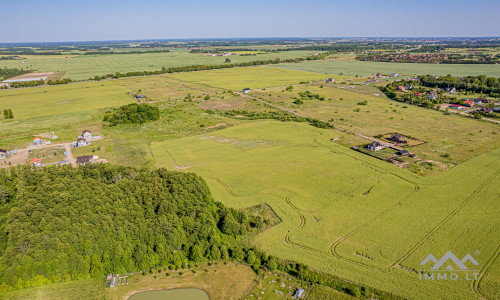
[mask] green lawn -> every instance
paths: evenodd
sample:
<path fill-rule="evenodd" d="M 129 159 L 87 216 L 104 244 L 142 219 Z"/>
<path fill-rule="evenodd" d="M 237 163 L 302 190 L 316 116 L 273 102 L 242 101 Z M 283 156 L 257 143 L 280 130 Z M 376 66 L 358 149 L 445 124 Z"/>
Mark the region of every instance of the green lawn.
<path fill-rule="evenodd" d="M 244 67 L 240 68 L 225 69 L 195 72 L 181 73 L 170 75 L 170 77 L 190 82 L 194 82 L 224 89 L 241 90 L 244 88 L 256 89 L 254 88 L 264 88 L 276 86 L 282 86 L 292 84 L 296 84 L 303 81 L 309 81 L 326 80 L 333 75 L 321 75 L 316 73 L 272 68 L 256 67 Z M 339 80 L 347 78 L 343 76 L 332 76 Z"/>
<path fill-rule="evenodd" d="M 476 283 L 486 296 L 494 298 L 500 293 L 497 283 L 500 276 L 499 270 L 488 266 L 486 261 L 494 261 L 499 235 L 496 222 L 500 216 L 495 203 L 499 196 L 496 188 L 500 183 L 500 149 L 489 152 L 441 174 L 423 178 L 330 141 L 331 135 L 342 135 L 334 131 L 317 129 L 306 124 L 265 121 L 251 123 L 207 134 L 151 144 L 157 167 L 176 168 L 199 174 L 204 177 L 216 199 L 231 207 L 242 208 L 266 202 L 282 220 L 280 224 L 258 235 L 252 243 L 270 254 L 308 264 L 312 267 L 356 282 L 392 292 L 408 298 L 442 298 L 469 299 L 480 295 L 470 284 L 456 281 L 430 282 L 419 281 L 417 274 L 405 269 L 421 269 L 419 264 L 429 252 L 440 257 L 450 249 L 461 257 L 478 249 L 481 253 L 482 273 L 489 272 Z"/>
<path fill-rule="evenodd" d="M 304 71 L 321 73 L 338 74 L 342 73 L 345 75 L 373 76 L 377 73 L 388 74 L 396 73 L 403 74 L 421 74 L 444 75 L 450 74 L 454 76 L 485 75 L 493 77 L 500 77 L 500 65 L 494 64 L 427 64 L 405 63 L 372 62 L 356 61 L 340 61 L 328 60 L 326 61 L 310 61 L 301 63 L 289 64 L 282 64 L 274 66 L 279 68 Z"/>
<path fill-rule="evenodd" d="M 64 78 L 70 78 L 74 80 L 84 80 L 99 75 L 99 76 L 118 72 L 123 73 L 133 71 L 150 71 L 159 70 L 163 67 L 174 67 L 205 64 L 208 65 L 220 65 L 225 63 L 226 57 L 219 57 L 205 56 L 202 54 L 193 54 L 183 50 L 176 50 L 167 53 L 126 54 L 104 55 L 57 56 L 47 57 L 37 57 L 31 56 L 24 60 L 0 61 L 0 68 L 19 68 L 36 70 L 42 72 L 47 72 L 66 71 Z M 285 52 L 260 54 L 253 56 L 229 56 L 232 63 L 246 62 L 250 61 L 276 59 L 276 58 L 285 59 L 301 57 L 306 57 L 311 52 L 303 51 L 283 51 Z"/>

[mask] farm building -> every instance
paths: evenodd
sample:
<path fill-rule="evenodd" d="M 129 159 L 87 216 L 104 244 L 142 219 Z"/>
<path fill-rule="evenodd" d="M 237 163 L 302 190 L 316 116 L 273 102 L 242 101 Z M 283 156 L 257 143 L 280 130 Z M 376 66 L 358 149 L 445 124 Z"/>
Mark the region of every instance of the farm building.
<path fill-rule="evenodd" d="M 397 73 L 392 73 L 391 76 L 396 77 L 400 75 Z"/>
<path fill-rule="evenodd" d="M 94 163 L 94 156 L 90 155 L 87 155 L 83 156 L 78 156 L 76 160 L 77 164 L 81 164 L 84 165 L 88 163 Z"/>
<path fill-rule="evenodd" d="M 87 139 L 91 138 L 91 131 L 89 130 L 83 130 L 81 137 Z"/>
<path fill-rule="evenodd" d="M 37 136 L 37 138 L 36 136 L 33 140 L 33 145 L 41 145 L 43 143 L 42 138 Z"/>
<path fill-rule="evenodd" d="M 408 156 L 410 153 L 406 150 L 401 150 L 396 154 L 403 156 Z"/>
<path fill-rule="evenodd" d="M 462 109 L 464 108 L 460 105 L 456 104 L 451 104 L 449 107 L 453 109 Z"/>
<path fill-rule="evenodd" d="M 399 134 L 393 133 L 391 136 L 391 141 L 396 143 L 399 144 L 403 144 L 407 143 L 407 142 L 403 136 Z"/>
<path fill-rule="evenodd" d="M 326 81 L 331 82 L 335 82 L 335 79 L 334 78 L 330 78 Z"/>
<path fill-rule="evenodd" d="M 385 146 L 380 143 L 376 141 L 370 144 L 368 144 L 367 149 L 373 151 L 377 151 L 385 148 Z"/>
<path fill-rule="evenodd" d="M 6 159 L 8 156 L 8 151 L 3 149 L 0 149 L 0 159 Z"/>
<path fill-rule="evenodd" d="M 422 96 L 422 93 L 416 92 L 413 94 L 416 96 Z"/>
<path fill-rule="evenodd" d="M 303 296 L 304 292 L 304 289 L 302 288 L 298 288 L 300 289 L 297 289 L 293 296 L 293 298 L 298 299 L 299 299 Z"/>
<path fill-rule="evenodd" d="M 42 167 L 42 160 L 39 158 L 36 157 L 34 158 L 30 161 L 30 166 L 33 167 Z"/>
<path fill-rule="evenodd" d="M 244 88 L 243 91 L 243 93 L 247 93 L 250 92 L 250 88 Z"/>
<path fill-rule="evenodd" d="M 406 91 L 406 88 L 403 86 L 398 86 L 397 85 L 396 90 L 402 91 Z"/>
<path fill-rule="evenodd" d="M 87 144 L 87 142 L 85 138 L 79 138 L 78 137 L 77 144 L 76 143 L 77 147 L 79 147 L 86 146 Z"/>

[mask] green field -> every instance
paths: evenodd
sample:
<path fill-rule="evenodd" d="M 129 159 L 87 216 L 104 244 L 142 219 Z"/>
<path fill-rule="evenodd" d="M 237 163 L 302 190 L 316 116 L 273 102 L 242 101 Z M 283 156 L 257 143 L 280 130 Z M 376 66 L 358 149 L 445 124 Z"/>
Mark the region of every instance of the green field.
<path fill-rule="evenodd" d="M 361 61 L 346 61 L 329 60 L 325 61 L 312 61 L 300 63 L 288 64 L 282 64 L 274 66 L 279 68 L 321 73 L 336 74 L 342 73 L 345 75 L 373 76 L 378 73 L 387 74 L 397 73 L 402 74 L 421 74 L 444 75 L 450 74 L 454 76 L 485 75 L 492 77 L 500 77 L 500 65 L 494 64 L 428 64 L 406 63 L 367 62 Z"/>
<path fill-rule="evenodd" d="M 257 236 L 253 243 L 271 254 L 308 264 L 313 268 L 343 277 L 349 280 L 386 290 L 409 298 L 437 298 L 460 299 L 478 298 L 482 295 L 493 298 L 499 297 L 498 283 L 500 274 L 489 262 L 496 263 L 499 245 L 493 242 L 500 240 L 500 234 L 496 229 L 499 215 L 496 209 L 500 179 L 500 151 L 496 150 L 478 157 L 439 175 L 422 178 L 329 141 L 334 132 L 314 128 L 305 124 L 264 121 L 246 124 L 217 132 L 158 143 L 151 144 L 157 167 L 175 168 L 200 174 L 206 179 L 215 198 L 230 207 L 243 208 L 266 202 L 282 220 L 280 224 Z M 474 284 L 454 281 L 420 281 L 417 274 L 405 270 L 420 269 L 418 263 L 430 253 L 440 257 L 450 249 L 461 257 L 480 249 L 481 276 Z"/>
<path fill-rule="evenodd" d="M 245 67 L 243 68 L 238 68 L 215 70 L 195 72 L 181 73 L 170 75 L 170 77 L 190 82 L 194 82 L 224 89 L 241 90 L 244 88 L 256 89 L 254 88 L 264 88 L 276 86 L 282 86 L 292 84 L 296 84 L 303 81 L 308 81 L 327 80 L 332 75 L 320 75 L 315 73 L 271 68 L 255 67 Z M 349 78 L 346 76 L 332 76 L 339 80 Z"/>
<path fill-rule="evenodd" d="M 221 65 L 225 63 L 226 57 L 219 57 L 205 56 L 202 54 L 193 54 L 186 51 L 175 50 L 167 53 L 124 54 L 98 55 L 94 55 L 39 57 L 31 56 L 24 60 L 0 60 L 0 68 L 19 68 L 35 70 L 41 72 L 48 72 L 65 71 L 67 72 L 63 78 L 69 78 L 75 80 L 81 80 L 118 72 L 124 73 L 134 71 L 150 71 L 159 70 L 163 67 L 175 67 L 206 64 L 209 65 Z M 306 57 L 311 52 L 303 51 L 285 51 L 278 53 L 272 53 L 260 54 L 253 56 L 229 56 L 232 63 L 248 62 L 249 61 L 274 59 L 278 58 L 283 59 L 302 57 Z"/>
<path fill-rule="evenodd" d="M 76 112 L 96 109 L 117 106 L 127 104 L 135 101 L 126 94 L 126 90 L 110 82 L 103 82 L 101 83 L 93 82 L 91 83 L 62 85 L 58 86 L 50 86 L 38 88 L 31 88 L 4 90 L 0 90 L 0 109 L 11 108 L 15 116 L 14 120 L 22 120 L 37 117 L 50 116 L 59 114 Z"/>

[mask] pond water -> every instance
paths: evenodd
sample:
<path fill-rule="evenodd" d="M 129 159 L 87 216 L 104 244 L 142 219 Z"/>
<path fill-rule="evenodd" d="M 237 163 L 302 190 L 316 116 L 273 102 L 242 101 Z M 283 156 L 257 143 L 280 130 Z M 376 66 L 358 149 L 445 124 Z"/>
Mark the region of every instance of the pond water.
<path fill-rule="evenodd" d="M 194 300 L 210 300 L 206 292 L 202 290 L 193 288 L 187 288 L 185 289 L 158 290 L 139 292 L 132 295 L 126 300 L 187 300 L 185 299 Z"/>

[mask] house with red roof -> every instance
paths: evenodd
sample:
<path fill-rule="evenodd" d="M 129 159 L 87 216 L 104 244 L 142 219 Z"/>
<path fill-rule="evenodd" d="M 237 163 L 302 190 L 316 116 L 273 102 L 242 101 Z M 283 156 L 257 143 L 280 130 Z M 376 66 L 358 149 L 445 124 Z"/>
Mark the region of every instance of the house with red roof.
<path fill-rule="evenodd" d="M 474 101 L 467 100 L 465 101 L 464 102 L 463 106 L 469 107 L 473 107 L 475 105 Z"/>
<path fill-rule="evenodd" d="M 417 96 L 421 96 L 424 94 L 417 92 L 415 92 L 414 95 Z"/>
<path fill-rule="evenodd" d="M 41 137 L 37 136 L 33 139 L 33 145 L 41 145 L 43 142 Z"/>
<path fill-rule="evenodd" d="M 33 167 L 42 167 L 42 160 L 39 158 L 36 157 L 34 158 L 30 161 L 30 166 Z"/>

